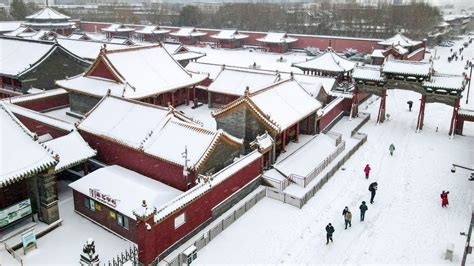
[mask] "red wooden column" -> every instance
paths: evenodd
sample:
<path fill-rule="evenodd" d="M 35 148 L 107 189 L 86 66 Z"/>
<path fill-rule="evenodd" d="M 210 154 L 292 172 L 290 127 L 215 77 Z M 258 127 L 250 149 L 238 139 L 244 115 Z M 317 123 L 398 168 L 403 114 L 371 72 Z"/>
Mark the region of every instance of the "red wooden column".
<path fill-rule="evenodd" d="M 3 88 L 3 78 L 4 77 L 0 76 L 0 88 Z"/>
<path fill-rule="evenodd" d="M 416 131 L 422 130 L 423 126 L 424 117 L 424 113 L 426 101 L 426 95 L 422 95 L 421 101 L 420 103 L 420 107 L 417 124 Z"/>
<path fill-rule="evenodd" d="M 170 92 L 171 100 L 171 106 L 173 106 L 174 108 L 175 104 L 175 92 Z"/>
<path fill-rule="evenodd" d="M 462 135 L 463 131 L 464 121 L 465 121 L 464 119 L 459 117 L 459 114 L 457 120 L 456 118 L 455 129 L 455 134 Z"/>
<path fill-rule="evenodd" d="M 353 91 L 353 95 L 351 109 L 352 116 L 350 117 L 354 118 L 358 116 L 358 89 L 357 85 L 356 85 Z"/>
<path fill-rule="evenodd" d="M 84 161 L 83 167 L 84 175 L 87 175 L 89 172 L 88 161 L 86 161 L 85 163 Z"/>
<path fill-rule="evenodd" d="M 298 144 L 299 140 L 299 123 L 298 121 L 295 127 L 295 140 Z"/>
<path fill-rule="evenodd" d="M 286 144 L 285 142 L 286 138 L 286 130 L 284 130 L 281 134 L 280 136 L 281 140 L 281 151 L 282 153 L 285 152 L 285 148 Z"/>
<path fill-rule="evenodd" d="M 454 102 L 453 112 L 450 126 L 449 135 L 452 135 L 455 128 L 455 125 L 457 121 L 458 116 L 458 112 L 460 104 L 460 99 L 456 99 Z"/>
<path fill-rule="evenodd" d="M 378 114 L 377 123 L 383 123 L 385 119 L 385 115 L 386 101 L 386 91 L 385 87 L 382 87 L 381 96 L 381 100 Z"/>
<path fill-rule="evenodd" d="M 14 91 L 16 91 L 14 80 L 13 78 L 9 79 L 11 80 L 11 84 L 13 92 Z"/>

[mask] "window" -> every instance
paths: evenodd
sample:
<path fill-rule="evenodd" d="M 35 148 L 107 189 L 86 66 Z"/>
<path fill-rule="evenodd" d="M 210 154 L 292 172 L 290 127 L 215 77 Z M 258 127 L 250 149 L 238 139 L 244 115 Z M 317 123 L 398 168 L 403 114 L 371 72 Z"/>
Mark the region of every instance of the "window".
<path fill-rule="evenodd" d="M 85 199 L 84 203 L 86 208 L 92 211 L 95 211 L 96 209 L 96 205 L 95 201 L 89 198 L 85 198 Z"/>
<path fill-rule="evenodd" d="M 186 218 L 185 213 L 182 213 L 182 214 L 176 217 L 174 222 L 175 224 L 175 229 L 179 228 L 182 225 L 186 222 Z"/>
<path fill-rule="evenodd" d="M 116 215 L 117 219 L 117 223 L 121 226 L 128 230 L 129 228 L 129 224 L 128 217 L 124 216 L 121 214 L 117 213 Z"/>

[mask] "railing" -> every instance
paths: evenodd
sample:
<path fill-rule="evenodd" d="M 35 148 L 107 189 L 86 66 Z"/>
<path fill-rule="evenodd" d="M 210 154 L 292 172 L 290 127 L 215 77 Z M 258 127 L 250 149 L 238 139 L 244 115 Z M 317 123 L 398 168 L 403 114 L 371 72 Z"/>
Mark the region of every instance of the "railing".
<path fill-rule="evenodd" d="M 326 135 L 336 140 L 336 146 L 337 146 L 341 143 L 342 139 L 342 134 L 330 131 L 325 131 L 327 132 L 322 132 Z"/>
<path fill-rule="evenodd" d="M 281 190 L 285 190 L 290 184 L 290 180 L 289 180 L 285 178 L 285 180 L 277 180 L 273 178 L 263 175 L 263 180 L 271 185 L 271 186 Z"/>
<path fill-rule="evenodd" d="M 106 266 L 121 266 L 125 264 L 126 263 L 131 262 L 132 265 L 139 265 L 138 256 L 138 249 L 135 245 L 131 247 L 122 252 L 114 258 L 111 259 L 113 260 L 109 260 L 108 263 L 105 263 Z"/>
<path fill-rule="evenodd" d="M 367 113 L 359 112 L 359 116 L 365 116 L 361 123 L 353 130 L 351 132 L 351 137 L 355 135 L 362 127 L 363 126 L 370 120 L 370 113 Z"/>
<path fill-rule="evenodd" d="M 345 148 L 345 141 L 341 140 L 340 139 L 340 143 L 337 146 L 336 150 L 334 151 L 328 156 L 320 163 L 306 176 L 301 176 L 296 174 L 292 174 L 288 176 L 288 179 L 297 184 L 303 187 L 305 187 L 312 181 L 331 163 Z"/>
<path fill-rule="evenodd" d="M 4 243 L 4 247 L 6 251 L 12 255 L 15 260 L 17 260 L 20 265 L 23 266 L 23 262 L 21 258 L 17 255 L 13 249 L 9 247 L 6 243 Z"/>

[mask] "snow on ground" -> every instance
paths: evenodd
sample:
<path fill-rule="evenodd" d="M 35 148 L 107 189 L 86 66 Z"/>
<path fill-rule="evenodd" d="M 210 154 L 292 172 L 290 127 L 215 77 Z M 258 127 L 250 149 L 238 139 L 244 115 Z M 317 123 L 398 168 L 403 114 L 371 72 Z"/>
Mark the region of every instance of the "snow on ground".
<path fill-rule="evenodd" d="M 453 263 L 459 265 L 465 240 L 458 232 L 467 232 L 471 210 L 470 206 L 473 184 L 468 181 L 469 172 L 460 169 L 454 174 L 450 172 L 452 163 L 470 166 L 474 165 L 474 123 L 465 123 L 464 136 L 448 137 L 452 108 L 446 105 L 431 103 L 426 106 L 424 129 L 419 133 L 415 133 L 417 113 L 407 111 L 406 101 L 411 100 L 415 102 L 414 110 L 418 110 L 420 95 L 409 91 L 389 90 L 387 100 L 387 111 L 392 119 L 376 126 L 375 120 L 378 109 L 379 101 L 375 101 L 366 111 L 371 113 L 371 120 L 360 130 L 368 135 L 368 142 L 343 166 L 345 170 L 339 170 L 325 186 L 301 209 L 271 199 L 265 198 L 200 251 L 195 264 L 232 263 L 242 264 L 247 263 L 372 263 L 376 264 L 397 263 L 412 263 L 423 264 L 445 263 L 443 256 L 448 243 L 455 243 L 455 257 Z M 375 180 L 380 184 L 374 205 L 370 205 L 365 222 L 360 223 L 358 207 L 362 200 L 369 201 L 368 185 Z M 345 231 L 342 210 L 347 205 L 353 212 L 353 227 Z M 335 227 L 334 243 L 325 246 L 325 227 L 330 221 Z M 450 206 L 445 209 L 441 208 L 439 195 L 442 190 L 450 190 Z M 372 168 L 371 178 L 367 181 L 363 175 L 363 168 L 368 162 Z M 390 157 L 388 149 L 391 142 L 396 148 L 394 156 Z"/>
<path fill-rule="evenodd" d="M 59 204 L 60 218 L 63 219 L 62 225 L 44 236 L 38 239 L 38 248 L 31 251 L 24 256 L 21 249 L 15 252 L 21 256 L 25 265 L 33 265 L 38 264 L 47 265 L 52 263 L 60 265 L 77 265 L 82 252 L 82 248 L 88 238 L 94 238 L 96 246 L 96 251 L 102 263 L 104 263 L 116 256 L 121 252 L 133 245 L 132 243 L 119 237 L 104 229 L 96 224 L 74 212 L 72 190 L 66 186 L 69 182 L 60 180 L 59 182 Z"/>
<path fill-rule="evenodd" d="M 463 42 L 468 42 L 469 38 L 468 36 L 461 36 L 463 37 L 459 40 L 454 41 L 453 47 L 442 47 L 438 46 L 430 50 L 430 55 L 425 56 L 427 60 L 430 58 L 435 58 L 433 61 L 433 68 L 439 72 L 448 74 L 461 75 L 464 71 L 469 77 L 470 69 L 465 68 L 467 60 L 474 62 L 474 42 L 469 45 L 460 55 L 459 52 L 459 48 L 463 47 Z M 467 105 L 465 101 L 467 96 L 468 91 L 467 86 L 463 93 L 463 98 L 461 101 L 461 108 L 464 108 L 474 110 L 474 91 L 469 93 L 469 101 Z M 458 54 L 458 60 L 449 63 L 447 58 L 452 54 L 451 49 Z M 471 89 L 474 90 L 474 85 L 471 85 Z M 472 35 L 471 38 L 474 38 Z"/>
<path fill-rule="evenodd" d="M 212 116 L 211 113 L 217 109 L 209 108 L 208 104 L 203 104 L 203 105 L 197 108 L 193 109 L 191 105 L 185 106 L 187 105 L 182 105 L 175 108 L 179 111 L 183 111 L 186 116 L 191 118 L 203 124 L 204 127 L 212 130 L 216 130 L 217 129 L 217 125 L 215 120 Z"/>

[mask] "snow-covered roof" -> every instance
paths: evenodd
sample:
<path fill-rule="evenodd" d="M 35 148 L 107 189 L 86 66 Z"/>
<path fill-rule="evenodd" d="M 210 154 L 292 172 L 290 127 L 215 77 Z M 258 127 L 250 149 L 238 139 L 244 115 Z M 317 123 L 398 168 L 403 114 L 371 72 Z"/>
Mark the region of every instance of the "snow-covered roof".
<path fill-rule="evenodd" d="M 208 91 L 212 92 L 225 94 L 237 96 L 243 96 L 245 92 L 248 86 L 250 92 L 254 92 L 259 89 L 269 86 L 280 80 L 280 76 L 274 72 L 272 73 L 259 72 L 224 68 L 217 76 L 208 88 Z"/>
<path fill-rule="evenodd" d="M 115 141 L 154 156 L 178 165 L 184 164 L 182 156 L 186 146 L 188 150 L 189 168 L 199 168 L 201 162 L 210 155 L 210 153 L 221 139 L 225 139 L 236 145 L 240 145 L 241 141 L 225 133 L 221 130 L 208 130 L 194 123 L 188 118 L 171 108 L 166 108 L 109 96 L 103 98 L 86 116 L 84 120 L 78 125 L 78 129 L 100 136 L 104 136 Z"/>
<path fill-rule="evenodd" d="M 203 63 L 191 61 L 186 65 L 185 69 L 190 72 L 200 74 L 204 74 L 209 76 L 209 79 L 214 80 L 219 74 L 222 71 L 223 65 L 207 63 Z"/>
<path fill-rule="evenodd" d="M 55 20 L 68 20 L 71 18 L 70 17 L 65 15 L 50 7 L 46 7 L 42 9 L 31 15 L 26 17 L 27 20 L 48 20 L 46 21 Z"/>
<path fill-rule="evenodd" d="M 135 31 L 135 29 L 127 26 L 123 24 L 112 24 L 108 27 L 104 28 L 102 28 L 102 31 L 107 32 L 130 32 Z"/>
<path fill-rule="evenodd" d="M 264 151 L 269 149 L 272 147 L 273 147 L 274 140 L 268 132 L 263 133 L 265 134 L 259 135 L 258 135 L 254 141 L 250 143 L 250 146 L 254 147 L 255 145 L 259 150 L 260 151 Z"/>
<path fill-rule="evenodd" d="M 273 166 L 287 177 L 291 175 L 297 175 L 302 177 L 306 177 L 314 170 L 317 165 L 325 160 L 330 154 L 336 150 L 336 144 L 335 140 L 328 136 L 324 134 L 319 134 L 311 140 L 301 147 L 291 155 Z"/>
<path fill-rule="evenodd" d="M 426 62 L 411 61 L 403 60 L 396 60 L 392 59 L 386 61 L 382 66 L 382 73 L 397 74 L 407 75 L 422 76 L 429 76 L 431 69 L 431 65 Z"/>
<path fill-rule="evenodd" d="M 262 155 L 256 149 L 254 151 L 239 159 L 233 163 L 216 173 L 212 175 L 212 179 L 207 183 L 202 182 L 198 184 L 178 197 L 165 204 L 163 208 L 159 209 L 154 217 L 154 221 L 157 222 L 165 218 L 169 215 L 173 213 L 215 187 L 223 182 L 246 166 L 255 161 L 260 159 Z"/>
<path fill-rule="evenodd" d="M 31 35 L 37 34 L 37 31 L 29 27 L 25 26 L 20 26 L 14 30 L 7 33 L 5 33 L 2 35 L 15 37 L 19 36 L 21 37 Z"/>
<path fill-rule="evenodd" d="M 130 218 L 134 219 L 133 210 L 141 205 L 142 201 L 145 200 L 149 206 L 160 208 L 165 203 L 182 194 L 182 192 L 174 188 L 160 182 L 117 165 L 112 165 L 101 168 L 68 185 L 72 188 L 72 189 L 105 204 Z M 99 194 L 109 196 L 110 200 L 101 200 L 99 196 L 94 192 L 99 192 Z"/>
<path fill-rule="evenodd" d="M 293 66 L 303 69 L 319 70 L 323 71 L 339 73 L 352 71 L 356 65 L 356 63 L 340 56 L 334 52 L 331 48 L 328 48 L 325 53 L 317 56 L 312 59 L 302 62 L 298 63 L 294 63 Z"/>
<path fill-rule="evenodd" d="M 90 61 L 95 60 L 98 56 L 102 47 L 104 47 L 104 42 L 100 42 L 89 40 L 80 40 L 64 38 L 56 38 L 57 42 L 66 49 L 77 56 Z M 107 48 L 112 50 L 117 49 L 127 48 L 128 46 L 121 44 L 105 44 Z"/>
<path fill-rule="evenodd" d="M 2 134 L 1 140 L 0 159 L 0 187 L 3 187 L 22 179 L 29 177 L 53 167 L 58 163 L 47 150 L 34 140 L 34 134 L 27 129 L 12 113 L 4 103 L 0 103 L 0 126 Z"/>
<path fill-rule="evenodd" d="M 244 39 L 249 37 L 249 35 L 242 34 L 235 29 L 227 29 L 225 30 L 221 30 L 218 34 L 212 35 L 210 37 L 215 39 L 224 40 L 239 40 Z"/>
<path fill-rule="evenodd" d="M 45 114 L 29 109 L 16 105 L 4 102 L 5 104 L 15 115 L 19 115 L 36 121 L 50 126 L 61 130 L 70 132 L 75 130 L 76 128 L 73 124 Z"/>
<path fill-rule="evenodd" d="M 311 75 L 297 74 L 293 74 L 293 78 L 310 94 L 315 98 L 319 93 L 322 86 L 326 94 L 330 95 L 332 90 L 336 83 L 336 79 L 333 77 L 326 77 Z M 281 73 L 281 76 L 285 78 L 292 74 L 285 73 Z"/>
<path fill-rule="evenodd" d="M 180 37 L 196 37 L 208 35 L 207 34 L 206 32 L 202 32 L 193 27 L 182 27 L 177 31 L 175 32 L 171 32 L 170 35 Z"/>
<path fill-rule="evenodd" d="M 59 155 L 59 163 L 55 167 L 55 171 L 56 173 L 77 165 L 95 156 L 97 152 L 91 148 L 85 140 L 81 136 L 77 131 L 73 131 L 67 135 L 54 139 L 47 141 L 43 143 L 46 148 L 51 151 L 55 154 Z"/>
<path fill-rule="evenodd" d="M 314 112 L 322 106 L 320 102 L 315 99 L 305 91 L 297 81 L 289 79 L 289 80 L 283 81 L 271 86 L 267 89 L 261 90 L 249 96 L 252 101 L 256 106 L 260 110 L 272 121 L 282 129 L 285 129 L 293 125 L 307 116 Z"/>
<path fill-rule="evenodd" d="M 66 37 L 69 39 L 75 40 L 79 40 L 83 38 L 84 38 L 84 34 L 78 33 L 73 33 L 68 36 Z"/>
<path fill-rule="evenodd" d="M 385 57 L 383 53 L 386 50 L 380 49 L 374 49 L 371 55 L 371 57 L 376 58 L 383 58 Z"/>
<path fill-rule="evenodd" d="M 460 107 L 458 114 L 461 115 L 465 116 L 474 117 L 474 110 L 467 109 L 461 108 Z"/>
<path fill-rule="evenodd" d="M 378 42 L 378 44 L 385 46 L 393 46 L 398 44 L 402 46 L 403 47 L 410 47 L 415 46 L 421 43 L 420 41 L 414 41 L 412 40 L 400 33 L 398 33 L 392 37 L 382 41 Z"/>
<path fill-rule="evenodd" d="M 189 51 L 189 49 L 188 49 L 181 44 L 182 43 L 176 42 L 163 42 L 162 44 L 165 49 L 171 54 L 175 54 L 176 53 L 185 51 Z"/>
<path fill-rule="evenodd" d="M 136 43 L 131 39 L 129 38 L 116 36 L 116 37 L 111 38 L 107 40 L 107 43 L 114 44 L 134 45 Z"/>
<path fill-rule="evenodd" d="M 13 31 L 21 26 L 22 22 L 23 21 L 0 21 L 0 33 L 9 32 Z"/>
<path fill-rule="evenodd" d="M 288 36 L 286 33 L 270 32 L 263 38 L 258 38 L 257 41 L 258 41 L 266 43 L 292 43 L 297 41 L 299 39 L 292 37 Z"/>
<path fill-rule="evenodd" d="M 148 25 L 150 26 L 145 26 L 142 28 L 138 30 L 135 30 L 136 33 L 141 34 L 165 34 L 170 32 L 170 30 L 164 29 L 159 26 L 155 25 Z"/>
<path fill-rule="evenodd" d="M 114 50 L 102 49 L 94 64 L 83 74 L 68 79 L 57 81 L 57 85 L 66 89 L 82 93 L 101 97 L 107 94 L 109 90 L 112 95 L 135 99 L 139 99 L 161 94 L 173 90 L 191 86 L 200 82 L 207 78 L 205 75 L 195 74 L 188 73 L 160 44 L 155 45 L 141 46 Z M 104 64 L 111 75 L 115 77 L 117 81 L 95 76 L 94 71 L 95 67 L 100 64 Z"/>
<path fill-rule="evenodd" d="M 176 61 L 180 62 L 182 61 L 195 60 L 205 56 L 207 55 L 205 54 L 197 52 L 189 51 L 187 52 L 181 52 L 172 54 L 172 56 Z"/>
<path fill-rule="evenodd" d="M 27 41 L 16 39 L 0 38 L 0 74 L 11 76 L 16 76 L 28 69 L 50 53 L 53 48 L 53 43 L 39 42 Z"/>
<path fill-rule="evenodd" d="M 21 103 L 30 101 L 34 101 L 45 98 L 67 94 L 67 91 L 63 89 L 53 89 L 49 90 L 40 90 L 40 92 L 29 94 L 25 94 L 17 96 L 4 99 L 2 101 L 10 103 Z"/>
<path fill-rule="evenodd" d="M 254 93 L 249 93 L 213 113 L 214 118 L 224 115 L 229 111 L 242 104 L 247 104 L 250 108 L 254 110 L 258 117 L 273 129 L 278 132 L 282 131 L 292 126 L 304 118 L 315 112 L 322 107 L 321 103 L 314 98 L 296 81 L 290 78 L 276 83 L 266 88 L 261 89 Z"/>
<path fill-rule="evenodd" d="M 167 108 L 136 103 L 113 97 L 106 97 L 90 111 L 78 126 L 79 129 L 98 135 L 114 139 L 127 145 L 138 149 L 142 144 L 143 140 L 153 131 L 162 124 L 171 111 Z M 143 121 L 147 121 L 145 124 Z"/>
<path fill-rule="evenodd" d="M 367 65 L 363 66 L 359 66 L 355 68 L 353 73 L 352 75 L 353 79 L 358 80 L 364 80 L 380 82 L 384 81 L 384 79 L 381 74 L 381 67 L 376 65 Z"/>
<path fill-rule="evenodd" d="M 433 89 L 437 89 L 458 90 L 463 90 L 464 88 L 465 83 L 465 79 L 463 76 L 451 75 L 446 75 L 436 74 L 431 76 L 431 80 L 427 81 L 424 81 L 422 85 L 425 87 Z"/>

